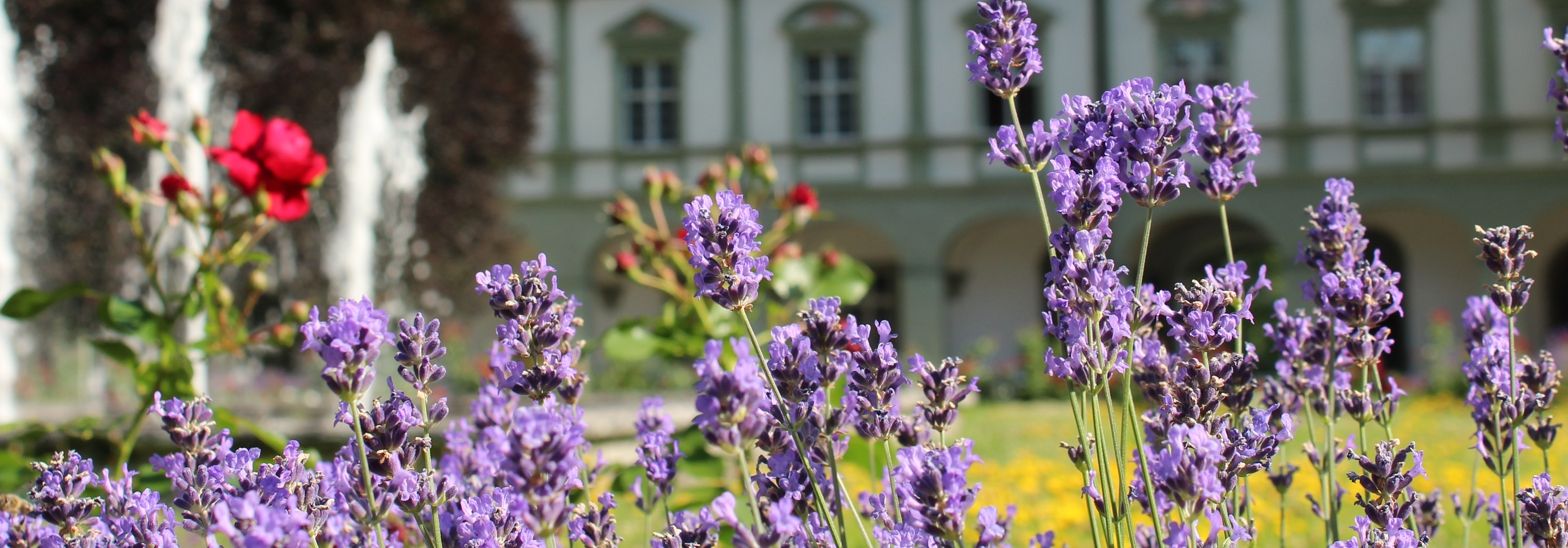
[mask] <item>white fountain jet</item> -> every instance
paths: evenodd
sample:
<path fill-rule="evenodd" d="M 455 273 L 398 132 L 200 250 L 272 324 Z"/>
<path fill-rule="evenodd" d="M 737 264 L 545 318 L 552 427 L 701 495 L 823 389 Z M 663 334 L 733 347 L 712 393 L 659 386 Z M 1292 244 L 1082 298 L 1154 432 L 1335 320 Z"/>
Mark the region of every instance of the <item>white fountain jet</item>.
<path fill-rule="evenodd" d="M 346 94 L 332 168 L 340 184 L 334 215 L 335 219 L 322 260 L 334 296 L 356 298 L 362 296 L 378 297 L 378 239 L 385 238 L 383 281 L 395 284 L 402 265 L 406 262 L 414 224 L 413 207 L 427 170 L 422 154 L 425 111 L 421 106 L 404 113 L 400 106 L 402 77 L 397 68 L 391 38 L 383 31 L 367 47 L 363 78 Z M 394 301 L 400 296 L 390 284 L 380 284 L 386 300 Z"/>
<path fill-rule="evenodd" d="M 149 46 L 149 59 L 158 82 L 159 100 L 155 115 L 170 127 L 172 135 L 187 135 L 195 116 L 208 114 L 212 105 L 215 78 L 203 61 L 211 33 L 211 0 L 161 0 L 157 7 L 155 32 Z M 210 186 L 210 176 L 203 146 L 189 139 L 177 139 L 171 146 L 173 154 L 180 164 L 186 178 L 193 187 L 205 193 Z M 183 253 L 166 268 L 166 280 L 151 280 L 152 283 L 185 283 L 197 266 L 196 257 Z M 205 356 L 192 355 L 193 386 L 198 393 L 208 392 L 208 373 Z M 195 227 L 185 225 L 168 249 L 196 249 L 201 243 Z M 178 335 L 189 341 L 201 337 L 205 317 L 183 319 Z M 151 181 L 157 181 L 170 171 L 170 166 L 161 154 L 153 153 L 149 161 L 148 174 Z"/>
<path fill-rule="evenodd" d="M 11 294 L 28 281 L 29 276 L 22 257 L 25 250 L 18 248 L 24 242 L 25 212 L 30 210 L 36 165 L 37 151 L 30 128 L 32 116 L 26 101 L 36 86 L 36 69 L 22 57 L 19 38 L 8 17 L 0 13 L 0 196 L 5 196 L 0 201 L 0 300 Z M 20 327 L 12 320 L 0 320 L 0 422 L 19 420 L 16 384 L 23 350 L 17 346 L 21 342 Z"/>

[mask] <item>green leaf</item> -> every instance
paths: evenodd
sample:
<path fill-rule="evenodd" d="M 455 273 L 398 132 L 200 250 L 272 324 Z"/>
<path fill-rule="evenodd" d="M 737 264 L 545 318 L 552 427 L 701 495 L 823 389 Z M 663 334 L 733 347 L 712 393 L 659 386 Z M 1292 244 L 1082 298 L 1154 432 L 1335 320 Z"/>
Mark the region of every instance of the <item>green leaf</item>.
<path fill-rule="evenodd" d="M 619 324 L 605 333 L 603 340 L 603 344 L 606 357 L 616 362 L 641 362 L 654 357 L 659 340 L 647 327 L 636 321 L 628 321 Z"/>
<path fill-rule="evenodd" d="M 782 259 L 770 265 L 773 275 L 770 284 L 774 291 L 781 297 L 787 299 L 798 294 L 810 292 L 811 288 L 816 280 L 817 260 L 810 258 Z"/>
<path fill-rule="evenodd" d="M 807 289 L 805 293 L 806 298 L 816 298 L 828 296 L 839 296 L 845 305 L 853 305 L 862 300 L 870 290 L 874 276 L 872 270 L 865 264 L 841 255 L 840 262 L 834 267 L 822 266 L 815 284 Z"/>
<path fill-rule="evenodd" d="M 4 304 L 0 306 L 0 314 L 15 319 L 30 319 L 61 300 L 83 296 L 89 294 L 89 289 L 80 284 L 73 284 L 51 291 L 46 291 L 33 288 L 24 288 L 17 291 L 7 298 Z"/>
<path fill-rule="evenodd" d="M 115 362 L 125 366 L 136 372 L 139 368 L 140 361 L 136 352 L 123 342 L 111 339 L 97 339 L 90 342 L 93 347 L 106 357 Z"/>
<path fill-rule="evenodd" d="M 124 334 L 134 334 L 151 318 L 151 314 L 138 303 L 118 297 L 110 297 L 104 301 L 100 311 L 100 317 L 105 326 L 112 330 Z"/>

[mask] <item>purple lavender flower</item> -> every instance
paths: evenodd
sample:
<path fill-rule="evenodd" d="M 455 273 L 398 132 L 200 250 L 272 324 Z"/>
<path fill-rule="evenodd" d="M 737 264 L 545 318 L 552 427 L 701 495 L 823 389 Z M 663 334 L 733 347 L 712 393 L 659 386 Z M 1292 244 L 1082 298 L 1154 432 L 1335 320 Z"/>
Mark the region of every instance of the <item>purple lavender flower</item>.
<path fill-rule="evenodd" d="M 854 415 L 856 432 L 862 437 L 869 440 L 884 440 L 895 434 L 900 418 L 897 399 L 898 390 L 906 381 L 903 371 L 899 364 L 899 356 L 892 343 L 896 337 L 887 321 L 877 321 L 875 325 L 878 336 L 876 345 L 851 354 L 852 367 L 848 373 L 845 398 Z"/>
<path fill-rule="evenodd" d="M 636 451 L 638 465 L 643 468 L 645 477 L 652 486 L 652 493 L 643 493 L 641 480 L 633 484 L 637 507 L 644 512 L 651 512 L 659 500 L 666 498 L 672 493 L 679 460 L 684 456 L 680 449 L 678 441 L 673 438 L 675 427 L 673 421 L 664 410 L 662 399 L 657 397 L 645 398 L 635 424 L 638 440 Z"/>
<path fill-rule="evenodd" d="M 370 471 L 375 475 L 393 477 L 413 463 L 422 448 L 421 442 L 428 443 L 424 438 L 411 439 L 410 432 L 424 421 L 406 393 L 396 390 L 389 377 L 390 396 L 385 402 L 373 402 L 367 411 L 361 411 L 344 403 L 340 404 L 338 421 L 348 425 L 350 421 L 358 421 L 358 432 L 362 432 Z"/>
<path fill-rule="evenodd" d="M 784 402 L 798 403 L 807 400 L 827 382 L 824 375 L 825 370 L 817 352 L 812 349 L 812 341 L 803 333 L 800 325 L 793 324 L 773 327 L 771 340 L 768 344 L 768 357 L 766 365 Z"/>
<path fill-rule="evenodd" d="M 599 496 L 596 503 L 580 505 L 569 523 L 570 538 L 582 543 L 587 548 L 613 548 L 619 546 L 622 540 L 616 531 L 616 522 L 613 511 L 616 507 L 614 496 L 607 492 Z"/>
<path fill-rule="evenodd" d="M 1223 84 L 1215 86 L 1197 85 L 1193 101 L 1203 109 L 1195 122 L 1188 145 L 1189 151 L 1203 159 L 1208 166 L 1199 173 L 1195 186 L 1211 198 L 1222 202 L 1232 200 L 1243 186 L 1257 186 L 1251 158 L 1259 153 L 1260 137 L 1253 129 L 1247 107 L 1255 97 L 1246 82 L 1239 86 Z"/>
<path fill-rule="evenodd" d="M 923 533 L 950 542 L 959 542 L 963 538 L 965 517 L 973 503 L 979 488 L 968 485 L 967 475 L 969 467 L 980 460 L 972 453 L 972 441 L 965 439 L 948 448 L 934 448 L 914 447 L 899 449 L 898 462 L 893 471 L 891 488 L 899 502 L 902 522 Z"/>
<path fill-rule="evenodd" d="M 1501 226 L 1489 229 L 1475 228 L 1479 236 L 1474 240 L 1481 248 L 1480 257 L 1486 265 L 1498 278 L 1498 282 L 1491 287 L 1490 296 L 1505 315 L 1516 316 L 1528 300 L 1533 280 L 1522 275 L 1525 263 L 1538 255 L 1535 251 L 1527 249 L 1528 241 L 1534 237 L 1530 227 L 1522 225 L 1517 227 Z"/>
<path fill-rule="evenodd" d="M 811 349 L 816 355 L 822 376 L 821 384 L 832 384 L 849 368 L 849 354 L 856 349 L 869 347 L 870 326 L 860 325 L 854 315 L 842 313 L 840 299 L 835 296 L 810 300 L 806 309 L 800 313 L 799 322 L 802 336 L 808 339 Z"/>
<path fill-rule="evenodd" d="M 985 0 L 977 3 L 977 8 L 984 21 L 967 33 L 971 55 L 977 56 L 967 66 L 970 73 L 970 80 L 979 83 L 1001 98 L 1011 98 L 1028 83 L 1029 79 L 1043 69 L 1041 56 L 1037 46 L 1037 26 L 1030 17 L 1027 4 L 1020 0 Z"/>
<path fill-rule="evenodd" d="M 1071 158 L 1059 154 L 1050 161 L 1051 169 L 1047 177 L 1050 188 L 1050 195 L 1057 209 L 1069 226 L 1084 230 L 1091 230 L 1108 225 L 1121 206 L 1124 187 L 1114 161 L 1108 157 L 1102 157 L 1094 169 L 1080 170 L 1073 168 Z"/>
<path fill-rule="evenodd" d="M 1308 208 L 1309 224 L 1305 229 L 1306 241 L 1301 251 L 1300 261 L 1321 272 L 1332 272 L 1342 265 L 1353 265 L 1363 257 L 1368 246 L 1366 232 L 1358 206 L 1353 200 L 1354 184 L 1346 179 L 1329 179 L 1324 183 L 1325 197 L 1315 206 Z"/>
<path fill-rule="evenodd" d="M 1340 268 L 1324 273 L 1319 279 L 1319 305 L 1326 311 L 1350 327 L 1375 327 L 1386 322 L 1395 315 L 1403 315 L 1401 304 L 1403 295 L 1398 286 L 1401 276 L 1381 261 L 1380 252 L 1375 249 L 1370 260 L 1358 260 L 1353 265 L 1341 264 Z"/>
<path fill-rule="evenodd" d="M 1061 99 L 1062 107 L 1057 116 L 1050 121 L 1048 133 L 1056 138 L 1055 156 L 1067 158 L 1072 171 L 1081 172 L 1094 170 L 1102 158 L 1106 157 L 1114 143 L 1111 127 L 1116 122 L 1103 101 L 1097 102 L 1086 96 L 1064 95 Z"/>
<path fill-rule="evenodd" d="M 1002 162 L 1006 166 L 1023 171 L 1040 171 L 1050 155 L 1055 139 L 1047 130 L 1044 121 L 1035 120 L 1024 137 L 1024 142 L 1020 144 L 1018 130 L 1012 124 L 1005 124 L 998 127 L 995 137 L 988 139 L 990 150 L 987 154 L 988 163 Z"/>
<path fill-rule="evenodd" d="M 153 456 L 149 461 L 170 480 L 174 497 L 171 504 L 180 510 L 184 527 L 189 531 L 205 532 L 213 523 L 212 509 L 227 496 L 237 492 L 230 480 L 251 473 L 252 464 L 259 456 L 259 450 L 255 448 L 232 450 L 233 440 L 227 429 L 217 430 L 205 397 L 187 403 L 177 399 L 163 400 L 155 393 L 154 404 L 148 412 L 161 417 L 164 429 L 175 442 L 178 452 Z"/>
<path fill-rule="evenodd" d="M 959 358 L 947 358 L 933 364 L 917 354 L 910 359 L 910 368 L 918 377 L 926 401 L 919 405 L 925 423 L 938 432 L 944 432 L 958 419 L 958 405 L 969 395 L 978 391 L 978 380 L 961 374 L 960 369 L 962 362 Z"/>
<path fill-rule="evenodd" d="M 574 311 L 578 303 L 557 286 L 556 270 L 548 264 L 546 254 L 540 253 L 536 260 L 521 262 L 516 272 L 509 264 L 498 264 L 483 272 L 475 273 L 476 292 L 487 297 L 495 317 L 505 320 L 520 320 L 528 328 L 530 348 L 535 349 L 554 346 L 574 335 L 576 325 Z"/>
<path fill-rule="evenodd" d="M 446 368 L 435 361 L 445 356 L 447 349 L 442 344 L 439 331 L 441 322 L 434 318 L 427 322 L 422 314 L 416 314 L 412 320 L 400 320 L 394 343 L 396 351 L 394 358 L 399 363 L 398 374 L 418 392 L 428 395 L 430 385 L 444 378 L 446 374 Z"/>
<path fill-rule="evenodd" d="M 1112 129 L 1114 155 L 1125 159 L 1118 178 L 1125 184 L 1127 194 L 1143 207 L 1158 207 L 1179 197 L 1180 190 L 1190 184 L 1187 164 L 1183 157 L 1186 151 L 1181 141 L 1184 133 L 1191 128 L 1188 106 L 1192 101 L 1182 82 L 1175 85 L 1163 84 L 1155 90 L 1152 79 L 1144 77 L 1130 80 L 1107 92 L 1106 106 L 1115 123 Z"/>
<path fill-rule="evenodd" d="M 720 306 L 733 310 L 748 310 L 756 298 L 761 281 L 772 277 L 767 256 L 755 256 L 760 248 L 758 238 L 762 232 L 757 211 L 747 203 L 742 195 L 724 189 L 715 197 L 700 195 L 684 206 L 686 216 L 683 222 L 691 265 L 696 271 L 697 297 L 707 297 Z"/>
<path fill-rule="evenodd" d="M 103 504 L 101 499 L 83 496 L 86 489 L 94 483 L 93 466 L 91 459 L 84 458 L 74 451 L 55 453 L 48 462 L 34 462 L 33 469 L 40 475 L 27 493 L 34 506 L 33 513 L 59 528 L 59 535 L 69 541 L 74 541 L 92 534 L 97 520 L 92 514 Z"/>
<path fill-rule="evenodd" d="M 1568 488 L 1552 485 L 1549 475 L 1543 473 L 1533 478 L 1531 486 L 1518 492 L 1518 511 L 1524 533 L 1539 547 L 1568 545 Z"/>
<path fill-rule="evenodd" d="M 710 340 L 706 345 L 704 357 L 697 360 L 694 365 L 698 377 L 696 406 L 698 414 L 694 421 L 709 443 L 727 452 L 733 452 L 761 436 L 770 422 L 766 411 L 770 406 L 768 394 L 755 359 L 739 340 L 731 341 L 736 360 L 733 370 L 726 372 L 719 362 L 723 349 L 722 342 Z"/>
<path fill-rule="evenodd" d="M 302 350 L 318 352 L 324 363 L 321 375 L 330 389 L 344 401 L 356 399 L 367 389 L 374 374 L 374 363 L 387 337 L 388 315 L 375 307 L 367 297 L 357 300 L 341 299 L 337 305 L 330 308 L 327 321 L 320 320 L 318 309 L 312 308 L 309 321 L 301 325 L 300 330 L 303 339 Z"/>
<path fill-rule="evenodd" d="M 1219 501 L 1225 492 L 1225 485 L 1221 479 L 1221 463 L 1225 461 L 1225 444 L 1205 427 L 1175 424 L 1166 429 L 1163 441 L 1156 447 L 1151 445 L 1141 449 L 1145 454 L 1139 465 L 1139 471 L 1146 462 L 1149 476 L 1158 498 L 1152 502 L 1160 504 L 1163 512 L 1165 503 L 1185 508 L 1189 514 Z M 1133 475 L 1132 498 L 1147 507 L 1151 504 L 1144 491 L 1143 474 Z"/>
<path fill-rule="evenodd" d="M 522 407 L 515 411 L 504 458 L 508 483 L 516 488 L 527 501 L 522 520 L 537 537 L 550 537 L 563 527 L 570 516 L 570 495 L 583 488 L 583 472 L 585 465 L 581 457 L 581 450 L 586 444 L 581 409 L 548 403 L 543 405 Z"/>
<path fill-rule="evenodd" d="M 312 540 L 307 533 L 309 522 L 304 512 L 267 505 L 261 502 L 258 493 L 252 491 L 244 494 L 228 496 L 213 509 L 214 522 L 213 529 L 227 538 L 236 546 L 273 546 L 299 548 L 311 546 Z"/>
<path fill-rule="evenodd" d="M 528 503 L 522 496 L 504 488 L 457 499 L 443 511 L 442 521 L 448 545 L 458 546 L 544 548 L 544 542 L 538 540 L 525 522 Z"/>
<path fill-rule="evenodd" d="M 1045 334 L 1063 342 L 1063 351 L 1048 347 L 1045 358 L 1046 372 L 1051 376 L 1066 379 L 1077 385 L 1092 387 L 1106 381 L 1112 373 L 1125 371 L 1127 367 L 1126 341 L 1132 336 L 1130 322 L 1134 293 L 1119 280 L 1126 268 L 1117 266 L 1107 255 L 1110 239 L 1109 228 L 1082 230 L 1068 226 L 1060 228 L 1051 240 L 1058 252 L 1051 259 L 1045 287 L 1046 306 L 1043 313 Z"/>
<path fill-rule="evenodd" d="M 655 534 L 650 545 L 654 548 L 712 548 L 719 545 L 720 521 L 711 508 L 704 508 L 696 512 L 681 511 L 675 513 L 668 528 Z M 730 496 L 726 493 L 720 497 Z M 731 495 L 731 505 L 733 500 Z"/>
<path fill-rule="evenodd" d="M 113 479 L 108 469 L 104 469 L 95 479 L 95 483 L 105 491 L 99 525 L 107 534 L 107 539 L 111 544 L 157 547 L 178 547 L 178 542 L 174 528 L 175 516 L 173 511 L 161 503 L 159 494 L 149 489 L 136 491 L 133 486 L 135 472 L 122 465 L 118 480 Z"/>
<path fill-rule="evenodd" d="M 1398 440 L 1387 440 L 1377 444 L 1373 455 L 1360 454 L 1352 449 L 1351 458 L 1357 462 L 1362 470 L 1348 472 L 1348 478 L 1364 490 L 1356 495 L 1355 503 L 1364 510 L 1365 520 L 1377 531 L 1366 530 L 1359 518 L 1357 529 L 1359 539 L 1380 538 L 1390 539 L 1417 538 L 1405 525 L 1413 510 L 1416 494 L 1411 487 L 1414 477 L 1425 475 L 1421 451 L 1416 451 L 1413 442 L 1400 449 Z M 1365 546 L 1365 544 L 1350 544 L 1346 546 Z M 1424 544 L 1426 539 L 1420 539 L 1419 544 Z"/>
<path fill-rule="evenodd" d="M 1182 344 L 1184 356 L 1199 357 L 1227 346 L 1236 339 L 1242 319 L 1233 309 L 1231 303 L 1246 298 L 1235 294 L 1229 284 L 1221 284 L 1210 269 L 1210 276 L 1195 280 L 1188 284 L 1177 284 L 1173 294 L 1175 312 L 1170 319 L 1169 336 Z"/>
<path fill-rule="evenodd" d="M 1000 516 L 995 507 L 986 507 L 981 509 L 977 517 L 978 539 L 975 548 L 994 548 L 1007 546 L 1006 542 L 1012 521 L 1016 514 L 1016 507 L 1008 506 L 1006 516 Z"/>
<path fill-rule="evenodd" d="M 1561 38 L 1555 37 L 1552 28 L 1548 27 L 1544 29 L 1543 46 L 1556 57 L 1556 68 L 1549 84 L 1547 98 L 1558 112 L 1568 111 L 1568 44 Z M 1564 151 L 1568 153 L 1568 131 L 1565 131 L 1561 118 L 1555 121 L 1554 136 L 1564 146 Z"/>
<path fill-rule="evenodd" d="M 55 547 L 66 546 L 66 540 L 60 536 L 59 528 L 52 525 L 40 517 L 29 513 L 14 513 L 0 512 L 0 542 L 8 546 L 26 546 Z"/>
<path fill-rule="evenodd" d="M 557 345 L 538 349 L 532 348 L 529 339 L 530 330 L 519 320 L 513 319 L 497 327 L 496 337 L 491 356 L 491 367 L 502 384 L 514 392 L 528 397 L 536 402 L 541 402 L 564 387 L 569 387 L 578 374 L 576 364 L 581 354 L 581 347 L 567 339 Z"/>

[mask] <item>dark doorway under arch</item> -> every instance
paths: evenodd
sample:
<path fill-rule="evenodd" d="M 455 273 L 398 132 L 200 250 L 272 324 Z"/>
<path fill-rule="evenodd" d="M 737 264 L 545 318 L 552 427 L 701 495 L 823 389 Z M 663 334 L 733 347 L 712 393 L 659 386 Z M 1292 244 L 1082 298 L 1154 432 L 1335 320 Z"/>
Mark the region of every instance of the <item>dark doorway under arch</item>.
<path fill-rule="evenodd" d="M 1392 270 L 1401 274 L 1400 288 L 1410 288 L 1410 272 L 1408 268 L 1404 251 L 1392 233 L 1376 228 L 1368 228 L 1366 235 L 1368 242 L 1368 258 L 1374 250 L 1380 252 L 1381 260 Z M 1410 351 L 1414 341 L 1409 338 L 1407 318 L 1402 314 L 1389 319 L 1385 324 L 1390 330 L 1394 343 L 1390 352 L 1385 358 L 1383 365 L 1385 371 L 1408 372 Z M 1413 292 L 1405 291 L 1404 295 L 1403 308 L 1409 310 Z"/>

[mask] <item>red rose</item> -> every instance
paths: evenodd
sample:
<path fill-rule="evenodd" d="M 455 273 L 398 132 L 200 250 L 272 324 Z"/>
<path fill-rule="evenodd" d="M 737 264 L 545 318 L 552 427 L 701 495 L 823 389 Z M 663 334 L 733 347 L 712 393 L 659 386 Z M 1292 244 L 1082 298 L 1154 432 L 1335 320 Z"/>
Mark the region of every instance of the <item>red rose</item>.
<path fill-rule="evenodd" d="M 188 180 L 177 174 L 171 173 L 164 176 L 160 181 L 159 185 L 161 193 L 169 202 L 173 203 L 178 201 L 179 194 L 184 193 L 189 193 L 193 195 L 198 195 L 198 193 Z"/>
<path fill-rule="evenodd" d="M 132 132 L 133 141 L 139 144 L 145 144 L 149 146 L 159 146 L 168 139 L 168 129 L 165 123 L 148 113 L 145 109 L 140 109 L 136 116 L 129 120 Z"/>
<path fill-rule="evenodd" d="M 791 189 L 785 198 L 785 203 L 788 208 L 804 208 L 808 210 L 812 213 L 817 213 L 820 208 L 820 204 L 818 196 L 815 190 L 808 184 L 804 182 L 797 182 Z"/>
<path fill-rule="evenodd" d="M 321 181 L 327 170 L 325 157 L 313 149 L 313 142 L 303 128 L 293 121 L 281 118 L 263 119 L 251 112 L 242 110 L 236 116 L 227 148 L 212 148 L 209 152 L 213 159 L 226 168 L 231 181 L 247 196 L 255 196 L 258 190 L 265 192 L 266 215 L 283 222 L 290 222 L 302 218 L 309 210 L 309 190 Z"/>
<path fill-rule="evenodd" d="M 617 272 L 624 273 L 638 268 L 638 260 L 636 256 L 629 251 L 623 250 L 615 253 L 614 258 Z"/>

